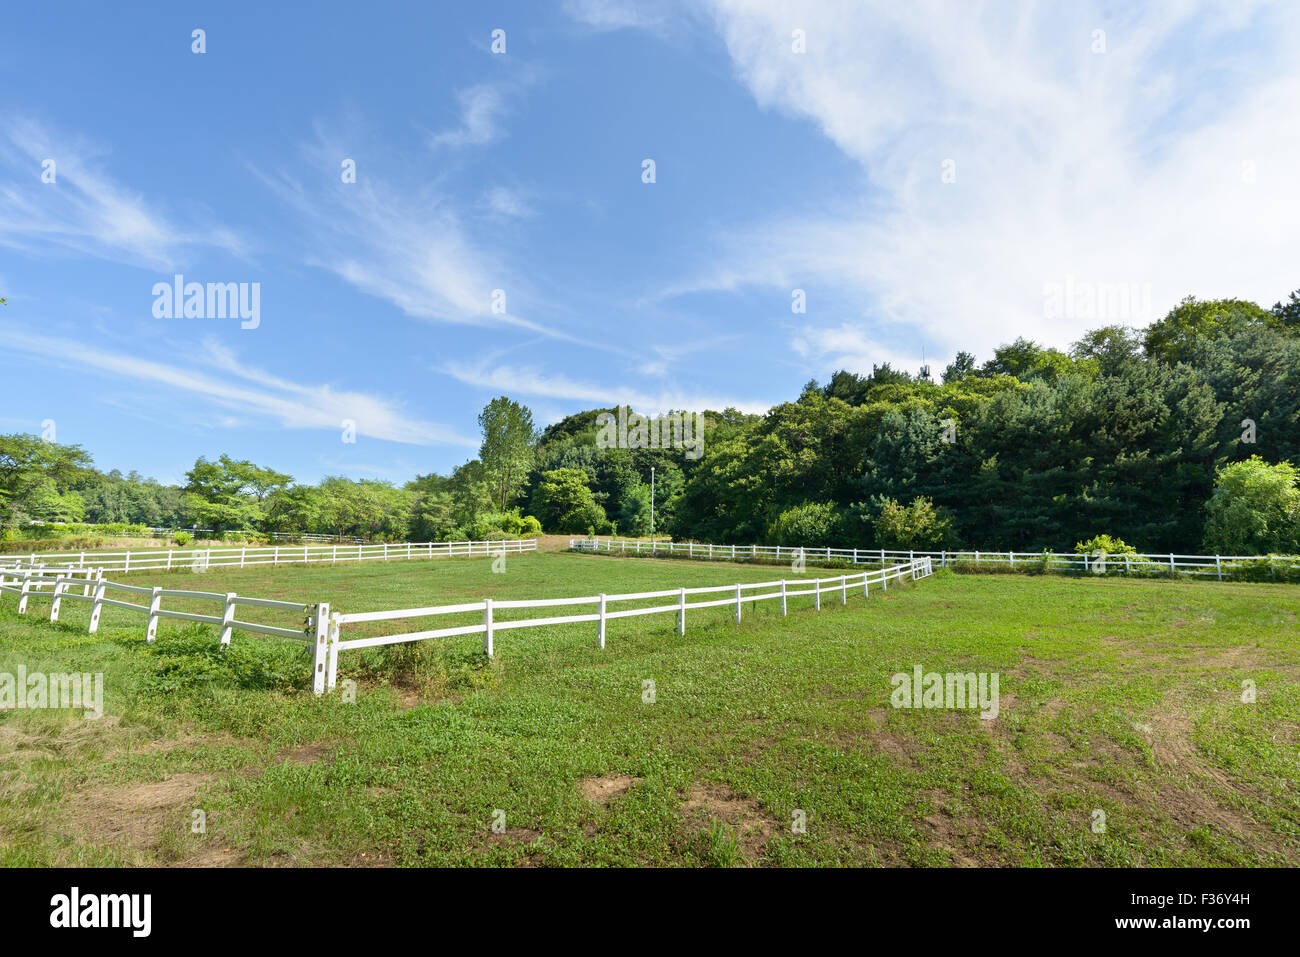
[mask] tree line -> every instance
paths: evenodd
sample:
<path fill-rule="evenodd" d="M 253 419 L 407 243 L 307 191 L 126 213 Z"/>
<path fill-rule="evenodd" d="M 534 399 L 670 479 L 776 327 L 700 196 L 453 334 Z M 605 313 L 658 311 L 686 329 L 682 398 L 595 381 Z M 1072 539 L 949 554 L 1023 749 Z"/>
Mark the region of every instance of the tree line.
<path fill-rule="evenodd" d="M 936 381 L 927 367 L 912 373 L 878 364 L 868 376 L 839 370 L 823 385 L 811 380 L 797 397 L 757 417 L 728 409 L 704 412 L 703 457 L 675 448 L 614 448 L 597 440 L 606 414 L 637 418 L 629 409 L 588 409 L 539 429 L 526 406 L 501 395 L 482 409 L 480 455 L 448 473 L 420 475 L 404 484 L 331 477 L 309 486 L 269 467 L 225 455 L 196 461 L 182 486 L 166 486 L 137 475 L 97 471 L 82 448 L 45 442 L 33 435 L 0 435 L 0 522 L 119 522 L 238 531 L 319 532 L 379 540 L 449 540 L 547 532 L 645 535 L 651 529 L 650 469 L 654 469 L 654 528 L 675 538 L 717 542 L 900 548 L 1065 549 L 1103 534 L 1151 551 L 1300 552 L 1300 497 L 1293 462 L 1300 461 L 1300 290 L 1269 310 L 1242 299 L 1185 300 L 1144 330 L 1111 324 L 1087 332 L 1066 351 L 1020 339 L 998 348 L 985 363 L 962 351 Z"/>

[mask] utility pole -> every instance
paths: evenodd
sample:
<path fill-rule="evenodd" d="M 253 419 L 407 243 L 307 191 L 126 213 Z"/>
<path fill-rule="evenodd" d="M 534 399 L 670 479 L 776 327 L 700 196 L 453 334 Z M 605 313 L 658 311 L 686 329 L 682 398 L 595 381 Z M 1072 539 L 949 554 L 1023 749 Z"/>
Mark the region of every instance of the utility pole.
<path fill-rule="evenodd" d="M 652 465 L 651 470 L 651 505 L 650 528 L 650 535 L 653 550 L 654 538 L 654 513 L 655 491 L 655 469 Z"/>

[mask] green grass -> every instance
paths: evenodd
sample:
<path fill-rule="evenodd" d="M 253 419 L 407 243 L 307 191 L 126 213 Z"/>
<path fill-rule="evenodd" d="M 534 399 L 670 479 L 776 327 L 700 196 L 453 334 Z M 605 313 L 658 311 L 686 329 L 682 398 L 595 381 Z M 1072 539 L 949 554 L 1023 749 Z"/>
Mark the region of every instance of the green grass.
<path fill-rule="evenodd" d="M 730 610 L 691 611 L 683 638 L 671 614 L 612 621 L 603 653 L 589 624 L 498 632 L 496 659 L 487 663 L 477 637 L 342 654 L 339 678 L 357 681 L 355 701 L 309 694 L 307 647 L 238 633 L 223 654 L 211 628 L 162 626 L 156 645 L 144 645 L 142 619 L 109 608 L 98 636 L 85 635 L 85 604 L 65 603 L 61 623 L 49 625 L 45 601 L 18 618 L 13 597 L 0 598 L 0 671 L 103 671 L 108 716 L 96 722 L 58 711 L 0 712 L 0 862 L 10 865 L 106 865 L 139 863 L 485 865 L 947 865 L 1152 866 L 1300 864 L 1300 646 L 1295 585 L 941 574 L 867 599 L 791 599 L 789 618 L 768 601 L 732 624 Z M 327 600 L 342 612 L 500 598 L 552 597 L 800 577 L 771 567 L 556 554 L 509 556 L 505 574 L 493 574 L 489 558 L 135 575 L 130 580 L 299 601 Z M 928 671 L 999 672 L 1002 713 L 989 722 L 968 711 L 892 709 L 890 676 L 918 664 Z M 190 832 L 195 809 L 206 813 L 206 834 Z M 1240 701 L 1245 679 L 1256 682 L 1257 701 Z M 1090 828 L 1096 810 L 1107 816 L 1104 835 Z M 807 831 L 791 828 L 801 810 Z"/>

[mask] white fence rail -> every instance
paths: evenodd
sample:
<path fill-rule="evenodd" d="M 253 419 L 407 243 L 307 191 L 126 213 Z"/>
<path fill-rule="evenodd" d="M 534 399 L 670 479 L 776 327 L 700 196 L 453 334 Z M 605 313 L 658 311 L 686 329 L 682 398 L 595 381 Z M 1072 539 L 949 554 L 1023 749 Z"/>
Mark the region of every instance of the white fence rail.
<path fill-rule="evenodd" d="M 939 551 L 743 545 L 722 545 L 593 538 L 571 538 L 568 546 L 574 550 L 645 556 L 664 555 L 703 559 L 738 561 L 759 559 L 781 561 L 844 561 L 854 564 L 886 565 L 890 562 L 915 560 L 918 556 L 930 558 L 940 567 L 964 565 L 1016 568 L 1046 567 L 1052 570 L 1073 570 L 1089 572 L 1157 573 L 1214 576 L 1223 581 L 1225 574 L 1263 563 L 1273 562 L 1289 570 L 1300 569 L 1300 558 L 1293 556 L 1240 556 L 1161 554 L 1152 553 L 1121 555 L 994 551 Z"/>
<path fill-rule="evenodd" d="M 262 565 L 413 559 L 477 555 L 490 557 L 538 550 L 536 538 L 492 541 L 397 543 L 366 545 L 281 545 L 258 547 L 240 547 L 121 551 L 35 552 L 24 555 L 0 556 L 0 562 L 32 565 L 55 565 L 83 567 L 89 564 L 107 571 L 132 572 L 150 570 L 171 570 L 188 568 L 200 572 L 213 567 L 250 567 Z"/>
<path fill-rule="evenodd" d="M 813 595 L 815 608 L 820 610 L 823 596 L 839 596 L 841 603 L 847 603 L 850 591 L 868 596 L 873 583 L 886 592 L 890 581 L 925 578 L 932 573 L 932 561 L 925 556 L 910 562 L 873 571 L 823 578 L 785 580 L 621 594 L 530 600 L 484 600 L 476 602 L 418 608 L 346 614 L 333 613 L 330 617 L 326 673 L 324 691 L 335 687 L 338 652 L 436 638 L 482 634 L 485 654 L 493 656 L 495 633 L 508 630 L 575 623 L 595 623 L 598 648 L 605 648 L 607 620 L 655 614 L 677 614 L 677 634 L 685 634 L 687 610 L 715 607 L 734 607 L 734 621 L 741 622 L 743 604 L 779 599 L 782 616 L 787 615 L 789 597 Z M 482 621 L 473 624 L 342 640 L 342 627 L 353 624 L 425 618 L 464 613 L 481 613 Z M 594 605 L 594 611 L 577 614 L 496 621 L 495 613 L 500 610 L 555 608 Z M 610 610 L 621 603 L 672 598 L 671 603 Z M 722 595 L 726 596 L 688 603 L 687 597 L 695 595 Z"/>
<path fill-rule="evenodd" d="M 91 605 L 88 633 L 97 633 L 103 607 L 118 608 L 146 616 L 146 642 L 154 643 L 159 620 L 164 619 L 211 624 L 220 627 L 220 644 L 229 645 L 234 629 L 243 631 L 311 642 L 319 629 L 322 647 L 329 614 L 328 603 L 306 604 L 242 596 L 235 593 L 216 593 L 124 584 L 106 580 L 100 568 L 56 566 L 32 568 L 0 565 L 0 594 L 18 595 L 18 614 L 25 614 L 31 599 L 48 599 L 51 603 L 49 621 L 58 622 L 62 601 L 88 601 Z M 295 629 L 237 618 L 241 606 L 302 613 L 302 628 Z M 208 615 L 163 608 L 164 599 L 180 599 L 221 604 L 221 614 Z M 123 598 L 108 598 L 109 592 L 124 594 Z"/>

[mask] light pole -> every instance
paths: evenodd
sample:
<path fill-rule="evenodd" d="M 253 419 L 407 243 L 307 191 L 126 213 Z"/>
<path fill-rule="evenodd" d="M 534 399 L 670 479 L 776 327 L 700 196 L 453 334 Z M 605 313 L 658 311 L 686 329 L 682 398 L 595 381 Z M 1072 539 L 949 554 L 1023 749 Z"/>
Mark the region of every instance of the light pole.
<path fill-rule="evenodd" d="M 653 552 L 654 536 L 654 510 L 655 488 L 655 469 L 652 465 L 651 470 L 651 505 L 650 528 L 650 534 Z"/>

